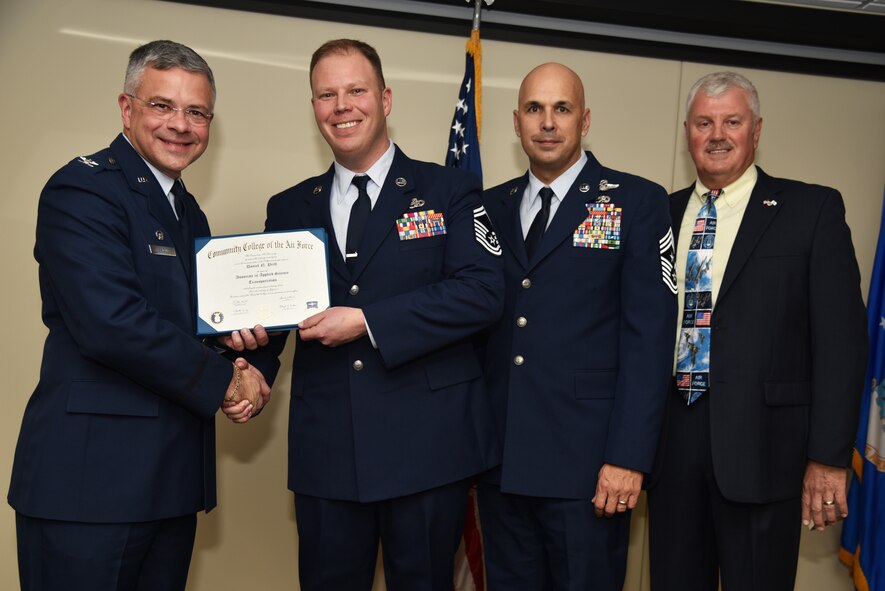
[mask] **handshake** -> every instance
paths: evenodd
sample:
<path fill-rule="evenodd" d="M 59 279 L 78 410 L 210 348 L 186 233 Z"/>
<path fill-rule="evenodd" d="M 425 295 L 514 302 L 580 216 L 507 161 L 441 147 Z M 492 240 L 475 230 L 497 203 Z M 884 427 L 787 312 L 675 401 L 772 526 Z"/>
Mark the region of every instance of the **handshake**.
<path fill-rule="evenodd" d="M 269 402 L 271 390 L 260 371 L 242 358 L 237 358 L 234 364 L 234 372 L 221 407 L 225 415 L 235 423 L 245 423 L 253 416 L 258 414 L 265 405 Z"/>
<path fill-rule="evenodd" d="M 234 361 L 232 378 L 225 395 L 221 408 L 225 415 L 232 421 L 236 423 L 245 423 L 260 412 L 263 407 L 269 402 L 271 391 L 262 373 L 245 359 L 240 357 Z M 245 329 L 219 339 L 221 345 L 229 349 L 240 351 L 247 349 L 253 350 L 268 343 L 268 335 L 262 326 L 257 325 L 252 331 Z"/>

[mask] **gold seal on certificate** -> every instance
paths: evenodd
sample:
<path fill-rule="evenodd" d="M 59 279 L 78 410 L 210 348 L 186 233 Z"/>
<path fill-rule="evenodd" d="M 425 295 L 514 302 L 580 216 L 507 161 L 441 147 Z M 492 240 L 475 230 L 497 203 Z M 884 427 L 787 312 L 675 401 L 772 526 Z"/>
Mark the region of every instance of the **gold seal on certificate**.
<path fill-rule="evenodd" d="M 303 319 L 329 307 L 328 244 L 326 232 L 322 229 L 199 238 L 195 239 L 195 266 L 197 281 L 197 335 L 221 334 L 260 324 L 269 329 L 293 329 Z"/>

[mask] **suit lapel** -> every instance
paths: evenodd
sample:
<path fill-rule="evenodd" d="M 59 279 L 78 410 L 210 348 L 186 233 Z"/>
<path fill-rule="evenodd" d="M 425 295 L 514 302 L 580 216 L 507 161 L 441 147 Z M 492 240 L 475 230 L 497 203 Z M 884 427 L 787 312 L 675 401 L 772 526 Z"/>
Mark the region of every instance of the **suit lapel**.
<path fill-rule="evenodd" d="M 772 199 L 779 191 L 775 182 L 758 167 L 758 177 L 748 203 L 731 251 L 716 301 L 720 302 L 736 279 L 763 234 L 780 209 L 779 207 L 766 206 L 763 202 Z"/>
<path fill-rule="evenodd" d="M 672 230 L 674 238 L 674 245 L 678 246 L 679 236 L 683 218 L 689 200 L 693 192 L 694 184 L 676 193 L 671 197 L 669 203 L 670 209 Z"/>
<path fill-rule="evenodd" d="M 589 214 L 586 204 L 590 202 L 595 202 L 598 194 L 597 190 L 601 176 L 601 166 L 592 154 L 588 154 L 588 160 L 559 206 L 543 237 L 533 260 L 528 262 L 530 267 L 534 266 L 567 239 L 571 239 L 578 226 L 587 218 Z M 589 191 L 581 192 L 581 187 L 586 185 L 590 187 Z"/>

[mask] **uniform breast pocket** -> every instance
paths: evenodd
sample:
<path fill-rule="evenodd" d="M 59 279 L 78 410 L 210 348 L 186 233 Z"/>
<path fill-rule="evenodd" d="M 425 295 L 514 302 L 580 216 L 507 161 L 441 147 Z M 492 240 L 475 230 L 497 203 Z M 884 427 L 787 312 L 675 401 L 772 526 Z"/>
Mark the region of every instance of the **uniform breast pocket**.
<path fill-rule="evenodd" d="M 405 252 L 416 250 L 429 249 L 434 248 L 441 249 L 445 247 L 446 243 L 446 238 L 445 234 L 440 236 L 434 236 L 419 238 L 415 238 L 403 240 L 401 239 L 399 243 L 399 247 L 400 251 Z"/>

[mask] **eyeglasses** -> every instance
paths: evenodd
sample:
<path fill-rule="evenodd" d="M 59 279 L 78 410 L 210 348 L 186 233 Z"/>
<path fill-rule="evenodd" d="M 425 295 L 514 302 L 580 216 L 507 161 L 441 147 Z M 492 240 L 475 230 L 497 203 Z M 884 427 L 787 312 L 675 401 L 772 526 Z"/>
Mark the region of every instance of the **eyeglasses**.
<path fill-rule="evenodd" d="M 195 126 L 208 126 L 215 114 L 208 114 L 193 108 L 179 108 L 163 102 L 158 102 L 146 100 L 125 92 L 125 95 L 140 102 L 147 106 L 150 112 L 156 117 L 163 120 L 167 120 L 171 118 L 178 112 L 182 112 L 189 123 Z"/>

